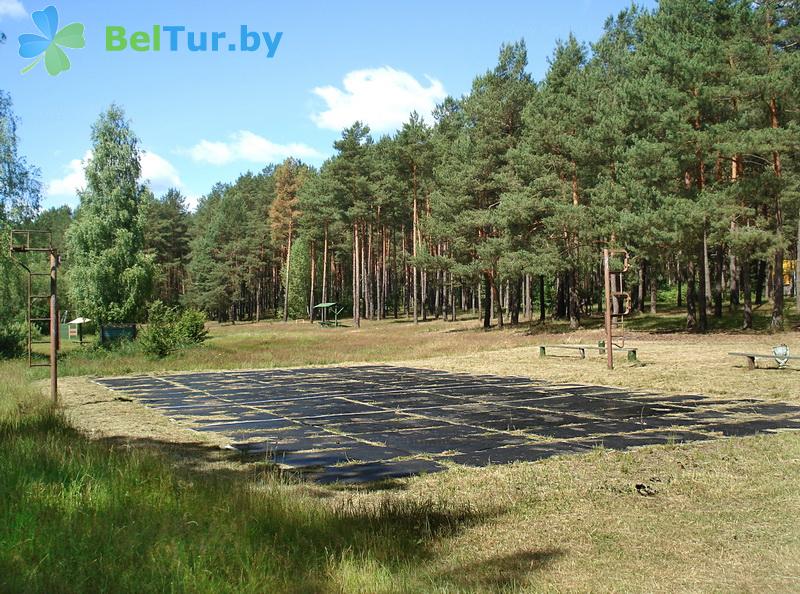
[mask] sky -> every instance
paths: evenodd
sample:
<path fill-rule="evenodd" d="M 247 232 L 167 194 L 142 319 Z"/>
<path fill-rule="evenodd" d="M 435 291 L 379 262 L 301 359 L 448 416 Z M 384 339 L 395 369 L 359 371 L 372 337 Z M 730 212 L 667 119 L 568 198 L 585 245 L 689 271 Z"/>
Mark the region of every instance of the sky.
<path fill-rule="evenodd" d="M 217 182 L 232 182 L 241 174 L 293 156 L 318 167 L 333 151 L 332 144 L 356 118 L 369 124 L 375 137 L 398 129 L 413 109 L 426 117 L 446 95 L 459 96 L 468 92 L 474 77 L 495 66 L 501 43 L 525 39 L 528 48 L 529 70 L 537 81 L 543 77 L 557 40 L 573 35 L 587 43 L 600 37 L 605 19 L 630 5 L 630 0 L 562 0 L 558 2 L 521 0 L 423 2 L 418 0 L 386 1 L 160 0 L 54 0 L 59 30 L 72 23 L 84 24 L 85 48 L 63 47 L 71 68 L 51 77 L 42 60 L 22 74 L 38 57 L 20 57 L 19 35 L 43 33 L 35 23 L 53 24 L 49 0 L 0 0 L 0 29 L 8 38 L 0 48 L 0 88 L 10 93 L 19 122 L 20 153 L 41 170 L 44 207 L 79 204 L 76 190 L 84 185 L 83 164 L 91 155 L 91 125 L 112 102 L 122 106 L 141 142 L 143 175 L 157 196 L 175 186 L 194 204 Z M 154 52 L 154 27 L 159 27 L 160 49 Z M 217 51 L 211 51 L 214 32 L 226 34 L 217 38 Z M 107 51 L 109 30 L 111 46 L 126 48 Z M 197 51 L 189 50 L 189 31 Z M 651 7 L 655 0 L 646 0 L 638 4 Z M 242 50 L 242 27 L 248 50 Z"/>

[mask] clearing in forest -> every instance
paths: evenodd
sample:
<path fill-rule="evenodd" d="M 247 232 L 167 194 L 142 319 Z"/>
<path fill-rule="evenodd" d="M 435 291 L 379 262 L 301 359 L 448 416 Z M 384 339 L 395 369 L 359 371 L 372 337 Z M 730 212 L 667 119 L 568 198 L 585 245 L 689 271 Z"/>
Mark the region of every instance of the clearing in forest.
<path fill-rule="evenodd" d="M 304 471 L 320 482 L 366 482 L 440 470 L 453 463 L 473 466 L 543 459 L 557 454 L 585 452 L 598 445 L 614 449 L 733 436 L 800 428 L 800 405 L 748 398 L 717 399 L 691 394 L 665 396 L 644 391 L 577 384 L 556 384 L 524 377 L 480 375 L 385 365 L 147 375 L 100 379 L 97 383 L 130 396 L 195 430 L 220 434 L 242 452 L 265 456 L 279 464 Z"/>

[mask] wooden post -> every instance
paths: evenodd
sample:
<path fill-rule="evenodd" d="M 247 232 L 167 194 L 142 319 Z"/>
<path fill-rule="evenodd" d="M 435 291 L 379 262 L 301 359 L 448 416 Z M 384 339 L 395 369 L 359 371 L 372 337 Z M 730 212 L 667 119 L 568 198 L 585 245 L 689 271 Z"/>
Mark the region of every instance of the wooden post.
<path fill-rule="evenodd" d="M 604 275 L 605 299 L 605 308 L 604 315 L 605 323 L 606 345 L 607 369 L 613 369 L 613 348 L 611 304 L 611 287 L 609 251 L 606 247 L 603 251 Z"/>
<path fill-rule="evenodd" d="M 57 292 L 57 275 L 58 257 L 55 250 L 50 250 L 50 257 L 50 348 L 51 396 L 54 404 L 58 404 L 58 382 L 57 359 L 59 338 L 59 334 Z"/>

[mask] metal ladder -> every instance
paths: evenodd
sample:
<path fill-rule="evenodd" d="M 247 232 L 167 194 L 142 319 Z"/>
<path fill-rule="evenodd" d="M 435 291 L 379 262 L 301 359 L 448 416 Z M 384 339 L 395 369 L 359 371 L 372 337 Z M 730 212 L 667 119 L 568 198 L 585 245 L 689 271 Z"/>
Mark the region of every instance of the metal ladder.
<path fill-rule="evenodd" d="M 26 317 L 28 333 L 28 367 L 51 367 L 51 392 L 55 402 L 57 399 L 57 355 L 60 345 L 57 294 L 57 268 L 59 261 L 57 252 L 52 245 L 52 235 L 50 231 L 26 230 L 15 230 L 10 233 L 10 254 L 13 260 L 27 272 L 27 306 Z M 45 254 L 49 255 L 48 272 L 41 272 L 32 270 L 33 265 L 16 258 L 14 254 L 25 254 L 28 253 L 35 255 Z M 34 340 L 34 324 L 44 322 L 49 324 L 49 340 Z M 39 359 L 34 359 L 34 345 L 49 345 L 49 356 L 44 363 Z M 49 317 L 35 316 L 36 304 L 44 300 L 49 306 Z M 35 293 L 41 283 L 36 283 L 36 279 L 49 278 L 49 294 Z"/>

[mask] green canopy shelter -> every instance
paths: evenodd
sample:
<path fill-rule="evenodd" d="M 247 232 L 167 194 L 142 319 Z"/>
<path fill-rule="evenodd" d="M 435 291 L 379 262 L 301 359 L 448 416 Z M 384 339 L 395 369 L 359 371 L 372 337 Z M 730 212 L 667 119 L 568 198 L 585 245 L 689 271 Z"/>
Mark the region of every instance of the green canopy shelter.
<path fill-rule="evenodd" d="M 338 319 L 339 314 L 341 314 L 345 307 L 338 307 L 337 302 L 329 302 L 327 303 L 321 303 L 314 306 L 315 311 L 319 309 L 322 314 L 322 319 L 319 323 L 323 326 L 338 327 L 340 326 Z M 330 320 L 330 314 L 333 314 L 334 320 Z"/>

